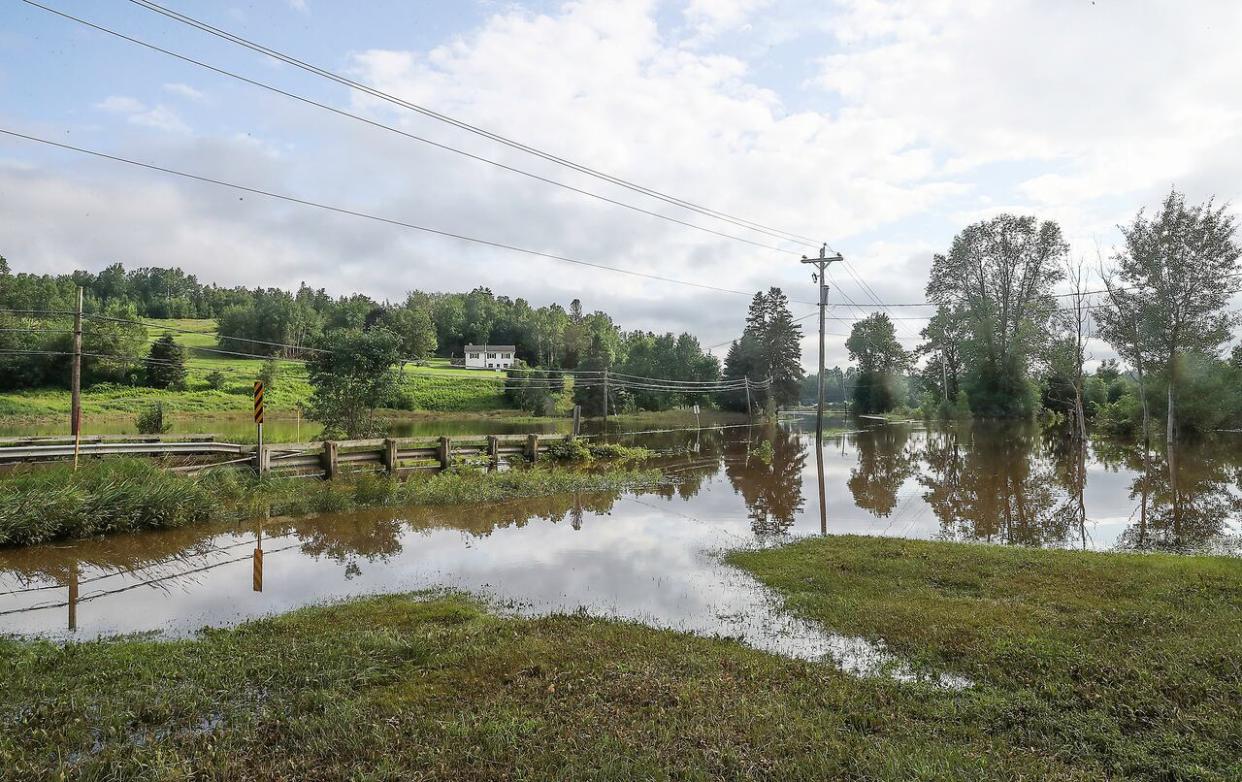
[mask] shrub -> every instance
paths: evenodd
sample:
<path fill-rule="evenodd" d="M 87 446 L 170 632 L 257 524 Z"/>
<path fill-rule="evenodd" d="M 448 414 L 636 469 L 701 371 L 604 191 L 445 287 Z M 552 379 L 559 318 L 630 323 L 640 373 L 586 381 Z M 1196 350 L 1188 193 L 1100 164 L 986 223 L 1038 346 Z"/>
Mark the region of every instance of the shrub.
<path fill-rule="evenodd" d="M 139 434 L 163 434 L 169 431 L 172 423 L 165 421 L 163 403 L 156 402 L 138 415 L 136 421 Z"/>
<path fill-rule="evenodd" d="M 588 444 L 585 440 L 567 438 L 551 442 L 542 457 L 546 461 L 573 463 L 585 463 L 597 460 L 612 461 L 642 461 L 655 457 L 655 452 L 647 448 L 627 446 L 611 443 Z"/>
<path fill-rule="evenodd" d="M 226 376 L 218 370 L 214 370 L 207 374 L 205 378 L 208 388 L 215 390 L 223 390 L 226 384 Z"/>
<path fill-rule="evenodd" d="M 273 358 L 269 358 L 263 364 L 258 374 L 258 380 L 264 384 L 265 392 L 269 391 L 275 387 L 279 376 L 280 368 L 278 362 Z"/>

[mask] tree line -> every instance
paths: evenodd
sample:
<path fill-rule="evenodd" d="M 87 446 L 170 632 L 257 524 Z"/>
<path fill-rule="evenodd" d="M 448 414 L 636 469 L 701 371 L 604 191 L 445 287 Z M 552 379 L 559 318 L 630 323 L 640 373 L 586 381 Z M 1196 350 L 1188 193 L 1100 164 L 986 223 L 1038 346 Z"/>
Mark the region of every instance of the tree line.
<path fill-rule="evenodd" d="M 1156 420 L 1163 420 L 1165 439 L 1173 441 L 1178 433 L 1242 424 L 1242 346 L 1223 352 L 1240 320 L 1229 301 L 1242 289 L 1236 216 L 1212 200 L 1192 206 L 1174 189 L 1152 215 L 1142 210 L 1121 229 L 1122 241 L 1108 261 L 1098 254 L 1093 265 L 1073 255 L 1056 222 L 1006 213 L 968 226 L 954 238 L 947 252 L 935 255 L 925 293 L 937 309 L 922 332 L 923 343 L 907 352 L 896 339 L 892 319 L 885 313 L 874 313 L 854 324 L 846 346 L 856 367 L 848 393 L 859 411 L 872 412 L 914 406 L 942 416 L 1029 417 L 1041 412 L 1063 417 L 1081 434 L 1093 418 L 1111 430 L 1151 434 Z M 1093 374 L 1086 371 L 1093 338 L 1107 343 L 1127 366 L 1123 374 L 1115 361 L 1104 362 Z M 1056 286 L 1069 287 L 1069 293 L 1055 294 Z"/>
<path fill-rule="evenodd" d="M 71 344 L 70 323 L 79 285 L 84 289 L 84 311 L 91 316 L 84 332 L 84 385 L 107 382 L 175 389 L 187 385 L 186 353 L 169 334 L 150 344 L 146 326 L 136 321 L 175 317 L 216 319 L 218 348 L 232 353 L 306 361 L 316 394 L 311 411 L 353 433 L 373 428 L 375 408 L 393 405 L 409 362 L 462 357 L 465 344 L 514 344 L 520 365 L 504 384 L 509 404 L 539 415 L 549 413 L 568 386 L 567 374 L 596 377 L 604 372 L 687 385 L 748 379 L 761 386 L 748 396 L 744 390 L 709 395 L 658 383 L 643 388 L 617 381 L 608 391 L 607 410 L 662 410 L 699 403 L 735 410 L 761 410 L 796 403 L 802 377 L 798 328 L 779 287 L 757 293 L 750 305 L 743 335 L 730 346 L 724 366 L 692 334 L 621 329 L 606 311 L 587 312 L 580 301 L 539 306 L 480 287 L 465 293 L 410 292 L 397 302 L 379 301 L 364 295 L 333 296 L 304 284 L 295 289 L 206 286 L 179 269 L 145 268 L 127 271 L 117 263 L 97 274 L 81 271 L 57 275 L 14 273 L 0 257 L 0 390 L 67 386 Z M 572 400 L 590 414 L 603 412 L 605 388 L 598 382 L 573 382 Z M 345 410 L 347 400 L 360 410 Z"/>

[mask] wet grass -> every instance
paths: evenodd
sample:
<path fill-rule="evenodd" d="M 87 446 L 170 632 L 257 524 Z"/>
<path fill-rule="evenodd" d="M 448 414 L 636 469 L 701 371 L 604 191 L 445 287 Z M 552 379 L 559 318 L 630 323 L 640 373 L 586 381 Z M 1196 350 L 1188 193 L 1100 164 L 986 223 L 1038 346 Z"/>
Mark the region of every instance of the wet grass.
<path fill-rule="evenodd" d="M 976 685 L 962 692 L 845 675 L 828 665 L 783 659 L 736 644 L 581 616 L 499 619 L 462 596 L 390 596 L 309 609 L 180 642 L 133 639 L 63 645 L 0 640 L 7 685 L 0 690 L 0 754 L 12 779 L 431 779 L 1100 780 L 1231 780 L 1239 778 L 1242 735 L 1239 690 L 1240 565 L 1235 560 L 1033 552 L 967 545 L 838 538 L 733 555 L 782 592 L 793 609 L 843 631 L 867 634 L 924 666 L 969 674 Z"/>
<path fill-rule="evenodd" d="M 87 462 L 76 473 L 67 465 L 23 470 L 0 478 L 0 546 L 29 545 L 65 538 L 183 527 L 191 524 L 253 517 L 265 514 L 288 515 L 349 510 L 364 507 L 461 504 L 557 494 L 575 491 L 612 491 L 660 480 L 656 470 L 617 467 L 585 471 L 544 466 L 490 473 L 465 467 L 442 473 L 418 473 L 401 480 L 378 474 L 363 474 L 330 481 L 290 478 L 259 478 L 248 471 L 218 470 L 195 476 L 171 473 L 144 459 L 110 459 Z"/>
<path fill-rule="evenodd" d="M 960 702 L 957 716 L 1015 745 L 1090 772 L 1091 778 L 1186 779 L 1242 779 L 1242 559 L 1224 557 L 1083 553 L 857 537 L 805 540 L 781 549 L 732 553 L 729 559 L 783 595 L 786 609 L 842 632 L 882 640 L 889 649 L 925 669 L 957 672 L 977 683 L 974 691 Z"/>

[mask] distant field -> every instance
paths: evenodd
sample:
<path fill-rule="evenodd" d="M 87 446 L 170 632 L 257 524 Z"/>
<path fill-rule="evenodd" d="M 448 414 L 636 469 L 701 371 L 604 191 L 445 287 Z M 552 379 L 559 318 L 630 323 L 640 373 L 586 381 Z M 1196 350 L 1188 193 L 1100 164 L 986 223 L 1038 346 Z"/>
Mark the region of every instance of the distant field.
<path fill-rule="evenodd" d="M 173 391 L 105 384 L 83 389 L 83 415 L 134 415 L 157 400 L 173 415 L 203 413 L 248 413 L 251 392 L 262 366 L 263 360 L 218 354 L 216 341 L 215 320 L 176 319 L 153 321 L 160 325 L 147 328 L 151 342 L 173 327 L 175 341 L 187 348 L 187 390 Z M 503 397 L 503 374 L 451 368 L 448 359 L 432 359 L 426 367 L 407 364 L 402 389 L 412 410 L 438 412 L 475 412 L 509 408 Z M 40 389 L 0 394 L 0 417 L 15 419 L 38 419 L 69 414 L 70 394 L 62 389 Z M 293 415 L 296 409 L 309 401 L 311 390 L 304 365 L 299 362 L 280 360 L 278 377 L 266 395 L 268 411 L 274 416 Z M 217 370 L 226 377 L 223 390 L 210 389 L 206 376 Z"/>

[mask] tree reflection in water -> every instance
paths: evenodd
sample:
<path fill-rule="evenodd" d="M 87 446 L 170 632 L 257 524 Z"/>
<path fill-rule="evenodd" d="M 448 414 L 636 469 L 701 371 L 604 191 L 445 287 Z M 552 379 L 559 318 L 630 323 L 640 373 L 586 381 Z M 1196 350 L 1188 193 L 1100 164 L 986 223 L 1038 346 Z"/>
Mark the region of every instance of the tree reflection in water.
<path fill-rule="evenodd" d="M 726 446 L 724 471 L 732 486 L 744 499 L 752 529 L 756 535 L 765 536 L 786 534 L 793 525 L 804 505 L 802 473 L 807 459 L 807 446 L 796 433 L 782 427 L 770 425 L 757 429 L 756 438 L 732 443 Z M 752 452 L 752 448 L 765 440 L 772 444 L 772 459 L 766 460 Z"/>
<path fill-rule="evenodd" d="M 975 423 L 929 431 L 925 437 L 919 481 L 927 488 L 923 496 L 939 520 L 942 539 L 973 540 L 1036 546 L 1091 546 L 1089 526 L 1091 520 L 1086 494 L 1091 468 L 1134 473 L 1128 497 L 1136 503 L 1128 526 L 1113 545 L 1117 549 L 1200 550 L 1218 539 L 1242 509 L 1237 482 L 1239 475 L 1237 452 L 1232 443 L 1208 442 L 1179 446 L 1172 456 L 1100 438 L 1085 444 L 1063 428 Z M 860 445 L 859 469 L 870 462 Z"/>
<path fill-rule="evenodd" d="M 888 517 L 897 505 L 900 488 L 906 480 L 915 474 L 918 464 L 917 450 L 909 446 L 909 427 L 903 424 L 886 426 L 865 433 L 856 440 L 858 461 L 847 484 L 856 505 L 879 517 Z"/>
<path fill-rule="evenodd" d="M 1067 513 L 1054 455 L 1043 444 L 1035 425 L 996 426 L 977 424 L 959 431 L 955 428 L 928 434 L 926 450 L 927 467 L 918 480 L 928 489 L 923 495 L 940 522 L 942 539 L 973 540 L 1035 546 L 1065 543 L 1069 535 L 1082 530 L 1073 513 Z"/>
<path fill-rule="evenodd" d="M 1220 537 L 1231 519 L 1242 514 L 1242 487 L 1238 480 L 1242 472 L 1232 450 L 1213 443 L 1181 444 L 1163 453 L 1138 446 L 1111 445 L 1101 449 L 1101 458 L 1115 468 L 1124 468 L 1137 474 L 1130 484 L 1130 498 L 1137 503 L 1129 525 L 1118 540 L 1117 548 L 1132 550 L 1188 551 L 1201 549 L 1207 543 Z"/>

